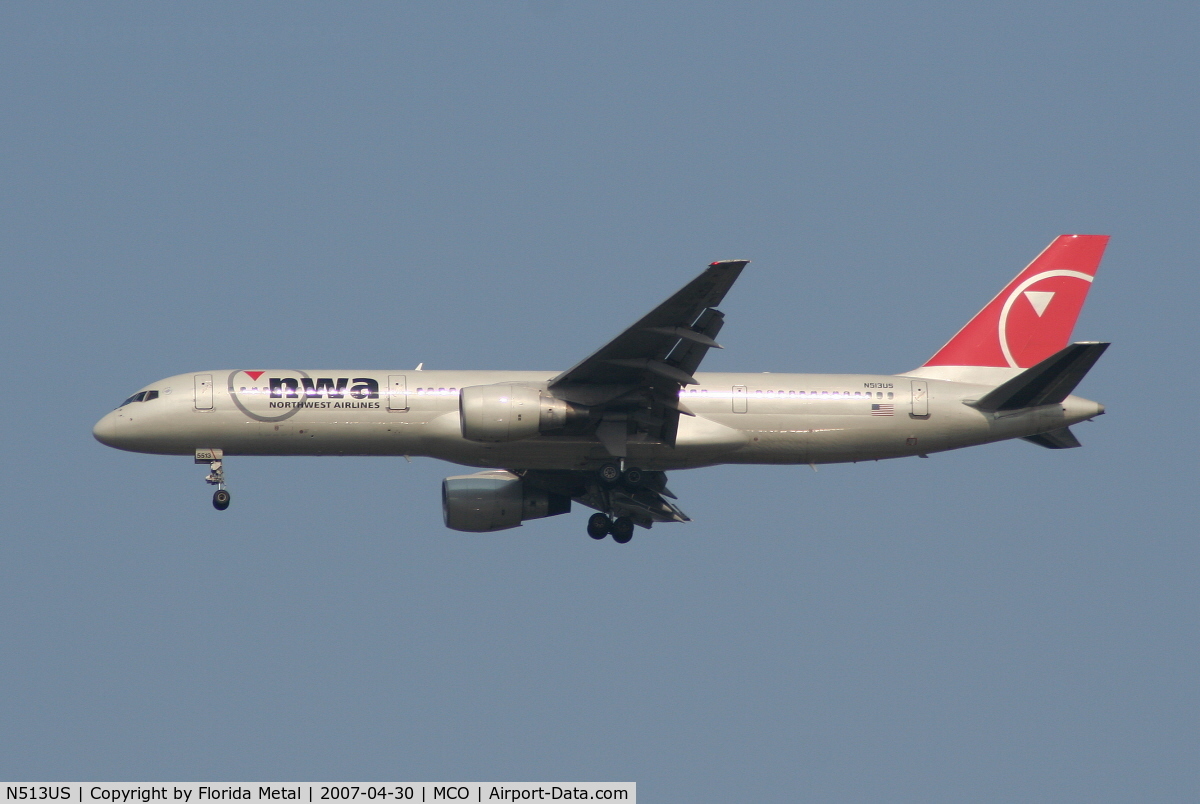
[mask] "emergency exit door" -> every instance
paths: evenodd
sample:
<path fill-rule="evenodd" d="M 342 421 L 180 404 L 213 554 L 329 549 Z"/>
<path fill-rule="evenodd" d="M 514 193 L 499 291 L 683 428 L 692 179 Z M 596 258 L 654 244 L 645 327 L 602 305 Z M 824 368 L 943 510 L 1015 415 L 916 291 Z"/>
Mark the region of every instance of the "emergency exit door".
<path fill-rule="evenodd" d="M 408 410 L 406 383 L 406 375 L 389 375 L 388 410 L 393 411 L 403 411 Z"/>
<path fill-rule="evenodd" d="M 732 388 L 732 409 L 733 413 L 747 413 L 747 387 L 739 385 Z"/>
<path fill-rule="evenodd" d="M 914 380 L 911 384 L 912 395 L 911 410 L 912 415 L 916 417 L 926 417 L 929 415 L 928 382 L 921 380 Z"/>
<path fill-rule="evenodd" d="M 211 410 L 213 407 L 213 380 L 211 374 L 198 374 L 194 376 L 194 405 L 197 410 Z"/>

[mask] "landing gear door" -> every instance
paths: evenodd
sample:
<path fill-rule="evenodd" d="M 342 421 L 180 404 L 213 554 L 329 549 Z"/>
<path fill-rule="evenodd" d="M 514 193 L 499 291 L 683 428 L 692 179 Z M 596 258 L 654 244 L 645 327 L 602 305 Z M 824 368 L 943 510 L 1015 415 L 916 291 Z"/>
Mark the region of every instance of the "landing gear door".
<path fill-rule="evenodd" d="M 388 410 L 393 411 L 408 411 L 406 383 L 406 375 L 389 375 Z"/>
<path fill-rule="evenodd" d="M 211 410 L 213 407 L 213 378 L 211 374 L 198 374 L 194 376 L 194 405 L 196 410 Z"/>
<path fill-rule="evenodd" d="M 913 417 L 929 417 L 928 392 L 928 381 L 918 380 L 911 381 L 912 397 L 912 408 L 911 412 Z"/>
<path fill-rule="evenodd" d="M 734 413 L 747 413 L 747 387 L 738 385 L 733 387 L 732 392 L 732 409 Z"/>

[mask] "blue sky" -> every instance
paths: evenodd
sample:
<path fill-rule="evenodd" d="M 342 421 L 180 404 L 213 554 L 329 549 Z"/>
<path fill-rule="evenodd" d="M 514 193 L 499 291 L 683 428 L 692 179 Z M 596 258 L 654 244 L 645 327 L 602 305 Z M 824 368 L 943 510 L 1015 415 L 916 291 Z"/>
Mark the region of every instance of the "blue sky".
<path fill-rule="evenodd" d="M 9 393 L 0 554 L 0 776 L 10 779 L 633 780 L 646 800 L 1191 801 L 1197 786 L 1196 420 L 1197 8 L 1171 3 L 858 4 L 544 2 L 456 4 L 9 3 L 0 9 L 1 329 Z M 1075 337 L 1114 343 L 1080 389 L 1110 413 L 1076 430 L 1085 448 L 1057 453 L 1020 442 L 870 466 L 713 468 L 671 476 L 692 524 L 643 532 L 626 548 L 586 538 L 580 513 L 485 536 L 442 529 L 437 483 L 459 468 L 429 460 L 248 458 L 228 462 L 235 505 L 220 515 L 190 460 L 118 453 L 92 441 L 91 424 L 136 388 L 170 373 L 250 366 L 561 369 L 572 365 L 718 258 L 754 260 L 722 307 L 728 321 L 706 370 L 894 372 L 918 366 L 1057 234 L 1079 232 L 1113 236 Z"/>

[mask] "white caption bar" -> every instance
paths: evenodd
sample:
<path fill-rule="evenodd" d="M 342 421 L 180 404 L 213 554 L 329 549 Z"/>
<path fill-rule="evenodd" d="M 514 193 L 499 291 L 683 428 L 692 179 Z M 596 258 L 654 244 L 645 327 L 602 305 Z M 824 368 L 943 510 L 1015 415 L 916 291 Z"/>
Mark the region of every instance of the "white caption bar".
<path fill-rule="evenodd" d="M 237 783 L 73 783 L 3 783 L 4 802 L 60 802 L 64 804 L 150 804 L 155 801 L 176 804 L 210 804 L 214 802 L 298 802 L 322 804 L 334 802 L 446 802 L 604 801 L 636 804 L 636 783 L 598 783 L 594 782 L 558 783 L 513 782 L 505 783 Z"/>

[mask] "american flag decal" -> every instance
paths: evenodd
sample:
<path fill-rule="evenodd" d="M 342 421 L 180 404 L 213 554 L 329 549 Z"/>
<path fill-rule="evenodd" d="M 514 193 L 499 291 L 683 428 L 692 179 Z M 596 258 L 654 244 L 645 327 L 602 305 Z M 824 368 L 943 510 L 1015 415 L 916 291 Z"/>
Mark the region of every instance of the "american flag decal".
<path fill-rule="evenodd" d="M 871 415 L 878 416 L 890 416 L 894 415 L 894 404 L 871 404 Z"/>

